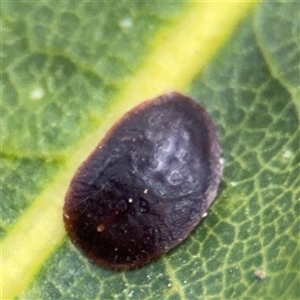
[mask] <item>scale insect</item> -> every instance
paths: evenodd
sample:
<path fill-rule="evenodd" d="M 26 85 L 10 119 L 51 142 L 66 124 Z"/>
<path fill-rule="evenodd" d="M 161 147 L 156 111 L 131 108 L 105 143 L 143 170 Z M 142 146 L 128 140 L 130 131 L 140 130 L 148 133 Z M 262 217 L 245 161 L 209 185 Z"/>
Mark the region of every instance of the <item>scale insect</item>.
<path fill-rule="evenodd" d="M 90 155 L 82 164 L 74 175 L 65 198 L 64 210 L 64 221 L 66 230 L 71 239 L 88 257 L 101 266 L 117 270 L 127 269 L 140 267 L 156 259 L 182 242 L 199 223 L 216 197 L 222 171 L 221 149 L 216 130 L 211 119 L 203 107 L 190 98 L 176 92 L 172 92 L 144 102 L 126 113 L 110 130 Z"/>

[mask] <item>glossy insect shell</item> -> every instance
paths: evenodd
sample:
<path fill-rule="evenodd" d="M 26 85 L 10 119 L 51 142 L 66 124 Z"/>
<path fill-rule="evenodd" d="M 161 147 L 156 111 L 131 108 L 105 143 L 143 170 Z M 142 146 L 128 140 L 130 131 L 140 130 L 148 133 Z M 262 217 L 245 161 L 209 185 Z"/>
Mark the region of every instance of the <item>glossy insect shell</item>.
<path fill-rule="evenodd" d="M 216 196 L 222 170 L 221 151 L 215 128 L 210 118 L 204 109 L 192 99 L 174 92 L 147 101 L 128 112 L 107 134 L 97 147 L 80 167 L 73 178 L 66 196 L 64 208 L 64 220 L 66 229 L 73 242 L 95 262 L 102 266 L 114 269 L 136 268 L 148 263 L 173 248 L 189 235 L 202 218 Z"/>

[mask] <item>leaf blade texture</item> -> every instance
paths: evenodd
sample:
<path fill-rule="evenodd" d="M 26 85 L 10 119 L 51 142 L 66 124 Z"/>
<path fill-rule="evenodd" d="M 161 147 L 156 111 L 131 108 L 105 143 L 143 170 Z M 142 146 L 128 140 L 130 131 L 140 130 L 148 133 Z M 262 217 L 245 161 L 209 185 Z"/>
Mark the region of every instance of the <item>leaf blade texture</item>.
<path fill-rule="evenodd" d="M 156 262 L 133 272 L 117 273 L 94 266 L 67 240 L 62 240 L 61 246 L 50 250 L 34 268 L 35 278 L 28 281 L 19 294 L 18 299 L 38 298 L 47 299 L 111 298 L 122 299 L 196 299 L 200 294 L 206 299 L 234 299 L 261 298 L 268 299 L 297 298 L 299 282 L 299 232 L 299 99 L 297 79 L 289 70 L 296 72 L 299 47 L 294 41 L 299 3 L 278 2 L 274 4 L 265 2 L 258 5 L 245 20 L 236 27 L 234 33 L 218 39 L 226 43 L 210 64 L 202 71 L 204 64 L 196 64 L 193 57 L 189 65 L 196 65 L 192 73 L 182 71 L 182 80 L 164 88 L 175 88 L 192 96 L 208 109 L 217 125 L 225 154 L 224 180 L 217 201 L 204 221 L 185 243 Z M 121 3 L 112 5 L 102 2 L 54 2 L 48 3 L 14 2 L 2 2 L 1 6 L 3 13 L 3 92 L 1 128 L 2 134 L 1 158 L 2 216 L 1 236 L 4 243 L 17 227 L 19 221 L 34 208 L 36 199 L 49 199 L 45 196 L 59 185 L 67 188 L 68 178 L 76 168 L 75 155 L 82 162 L 88 152 L 109 127 L 109 120 L 121 115 L 125 107 L 130 107 L 149 96 L 143 86 L 129 105 L 127 95 L 133 95 L 132 78 L 152 78 L 140 76 L 151 56 L 164 42 L 164 35 L 180 24 L 182 16 L 188 16 L 190 8 L 186 3 L 174 4 Z M 51 222 L 40 228 L 40 236 L 28 246 L 34 249 L 52 227 Z M 63 200 L 64 187 L 56 190 L 59 200 L 55 205 L 57 213 Z M 266 279 L 259 279 L 254 273 L 263 269 Z M 276 45 L 273 38 L 277 33 L 281 37 Z M 95 140 L 90 137 L 95 132 L 99 137 Z M 196 27 L 191 18 L 190 28 Z M 276 47 L 286 50 L 277 53 Z M 206 11 L 204 4 L 198 11 Z M 182 67 L 175 64 L 171 70 Z M 114 117 L 109 117 L 111 111 L 115 112 Z M 281 27 L 289 34 L 282 34 Z M 58 214 L 53 220 L 61 220 Z M 88 144 L 83 151 L 81 145 Z"/>

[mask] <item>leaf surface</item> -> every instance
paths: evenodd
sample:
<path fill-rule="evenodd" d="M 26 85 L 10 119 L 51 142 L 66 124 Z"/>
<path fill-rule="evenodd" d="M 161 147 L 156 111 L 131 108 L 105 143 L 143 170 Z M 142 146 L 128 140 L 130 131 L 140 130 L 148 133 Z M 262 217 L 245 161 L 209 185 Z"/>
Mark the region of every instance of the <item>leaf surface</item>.
<path fill-rule="evenodd" d="M 300 48 L 296 38 L 299 31 L 299 3 L 286 2 L 262 3 L 236 27 L 233 34 L 228 36 L 234 25 L 245 13 L 239 4 L 229 13 L 219 5 L 207 4 L 129 2 L 2 2 L 3 20 L 3 71 L 2 75 L 3 93 L 1 127 L 1 192 L 2 198 L 1 230 L 3 261 L 15 266 L 24 265 L 30 274 L 12 295 L 20 299 L 276 299 L 299 299 L 299 255 L 300 198 L 299 71 Z M 212 116 L 218 129 L 223 148 L 225 161 L 224 176 L 218 198 L 204 221 L 181 245 L 158 260 L 140 269 L 123 272 L 110 271 L 94 265 L 65 237 L 61 219 L 61 208 L 65 191 L 75 170 L 115 120 L 136 103 L 169 89 L 175 89 L 188 94 L 205 106 Z M 25 269 L 9 268 L 3 270 L 12 270 L 2 282 L 10 283 L 19 282 Z M 219 32 L 212 26 L 205 26 L 205 11 L 210 13 L 208 18 L 224 30 Z M 204 67 L 225 40 L 225 45 L 204 70 Z M 24 252 L 14 252 L 20 240 L 20 232 L 24 248 Z M 31 255 L 38 263 L 27 266 L 23 263 Z M 224 21 L 221 16 L 219 9 L 223 9 Z"/>

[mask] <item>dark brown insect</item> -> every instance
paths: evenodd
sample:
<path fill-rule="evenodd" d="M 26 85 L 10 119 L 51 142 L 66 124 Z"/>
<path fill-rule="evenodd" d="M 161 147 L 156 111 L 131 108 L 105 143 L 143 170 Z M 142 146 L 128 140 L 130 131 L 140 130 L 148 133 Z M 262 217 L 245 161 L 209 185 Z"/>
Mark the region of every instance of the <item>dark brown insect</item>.
<path fill-rule="evenodd" d="M 73 178 L 66 196 L 64 208 L 64 220 L 66 229 L 72 241 L 84 251 L 88 257 L 102 266 L 114 269 L 136 268 L 148 263 L 173 248 L 186 238 L 200 221 L 216 196 L 222 171 L 221 150 L 214 125 L 205 110 L 193 100 L 178 93 L 172 92 L 145 102 L 128 112 L 109 132 L 78 170 Z"/>

